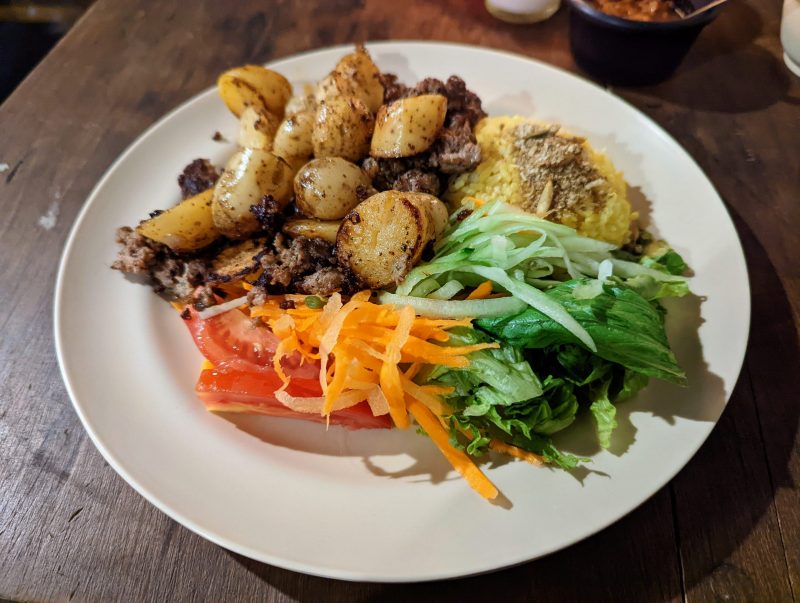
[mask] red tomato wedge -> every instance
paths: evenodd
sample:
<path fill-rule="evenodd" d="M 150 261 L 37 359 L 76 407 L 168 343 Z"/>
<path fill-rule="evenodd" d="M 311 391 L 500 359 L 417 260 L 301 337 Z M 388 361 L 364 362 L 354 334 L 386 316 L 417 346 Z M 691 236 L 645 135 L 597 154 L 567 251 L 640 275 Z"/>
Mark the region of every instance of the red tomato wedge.
<path fill-rule="evenodd" d="M 287 407 L 276 399 L 275 393 L 283 384 L 271 365 L 279 340 L 266 326 L 256 324 L 244 313 L 236 309 L 202 320 L 193 308 L 189 308 L 188 318 L 184 320 L 199 350 L 216 368 L 201 371 L 195 390 L 208 409 L 214 411 L 255 413 L 325 423 L 326 417 L 315 413 L 301 413 Z M 300 397 L 316 397 L 322 395 L 319 380 L 319 364 L 300 363 L 300 355 L 281 361 L 285 372 L 293 378 L 286 393 Z M 365 402 L 353 407 L 331 413 L 330 424 L 341 425 L 351 429 L 392 427 L 388 416 L 375 417 Z"/>
<path fill-rule="evenodd" d="M 273 355 L 280 341 L 266 326 L 256 324 L 245 314 L 237 309 L 231 310 L 207 319 L 201 319 L 193 308 L 188 307 L 189 315 L 184 321 L 201 353 L 215 366 L 235 360 L 255 367 L 272 367 Z M 301 365 L 299 355 L 282 360 L 282 365 L 288 374 L 312 378 L 318 375 L 318 367 L 309 364 Z"/>
<path fill-rule="evenodd" d="M 253 413 L 325 423 L 325 417 L 315 413 L 299 413 L 285 406 L 276 399 L 274 393 L 283 384 L 276 373 L 269 367 L 253 370 L 242 370 L 243 364 L 233 367 L 224 365 L 202 371 L 196 386 L 196 392 L 209 410 L 221 412 L 240 412 Z M 343 426 L 350 429 L 375 428 L 391 428 L 391 421 L 388 415 L 374 417 L 367 403 L 361 403 L 353 407 L 331 413 L 330 424 Z M 317 378 L 293 377 L 286 391 L 292 396 L 313 397 L 321 395 L 321 389 Z"/>

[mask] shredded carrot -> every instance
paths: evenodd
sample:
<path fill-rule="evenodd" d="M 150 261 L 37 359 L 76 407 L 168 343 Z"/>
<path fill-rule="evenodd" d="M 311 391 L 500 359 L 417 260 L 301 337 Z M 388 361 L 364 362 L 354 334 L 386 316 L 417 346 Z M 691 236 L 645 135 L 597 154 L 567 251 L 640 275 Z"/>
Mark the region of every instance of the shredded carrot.
<path fill-rule="evenodd" d="M 453 447 L 449 441 L 449 435 L 436 416 L 422 403 L 412 398 L 407 398 L 408 409 L 415 419 L 431 438 L 446 458 L 461 475 L 466 479 L 467 483 L 483 497 L 491 500 L 497 497 L 498 493 L 497 489 L 466 453 Z"/>
<path fill-rule="evenodd" d="M 522 449 L 512 445 L 506 444 L 496 439 L 492 439 L 489 444 L 489 448 L 497 452 L 523 460 L 535 465 L 542 465 L 546 462 L 543 457 L 537 454 Z"/>
<path fill-rule="evenodd" d="M 408 367 L 404 373 L 404 378 L 411 380 L 417 375 L 422 366 L 421 363 L 417 363 L 415 362 L 408 366 Z"/>
<path fill-rule="evenodd" d="M 400 310 L 397 320 L 397 325 L 391 333 L 385 345 L 384 360 L 379 376 L 381 388 L 388 401 L 390 413 L 395 424 L 403 429 L 409 425 L 407 413 L 404 401 L 404 394 L 398 365 L 402 358 L 402 349 L 408 340 L 415 316 L 413 309 L 407 306 Z"/>
<path fill-rule="evenodd" d="M 492 292 L 492 282 L 488 280 L 482 283 L 468 295 L 466 299 L 470 300 L 479 299 L 484 299 L 488 297 Z"/>
<path fill-rule="evenodd" d="M 322 415 L 330 417 L 331 411 L 366 401 L 375 416 L 389 413 L 396 427 L 404 428 L 410 425 L 409 412 L 430 436 L 448 460 L 467 480 L 472 487 L 486 498 L 496 498 L 498 491 L 466 454 L 450 445 L 444 417 L 452 412 L 444 397 L 453 392 L 453 387 L 438 385 L 419 385 L 414 380 L 425 365 L 443 365 L 456 368 L 469 366 L 469 354 L 483 349 L 499 347 L 495 342 L 458 346 L 444 345 L 450 338 L 449 329 L 471 326 L 471 319 L 434 319 L 416 316 L 414 310 L 407 306 L 400 308 L 370 302 L 371 291 L 362 291 L 345 302 L 337 292 L 320 308 L 307 306 L 303 295 L 268 296 L 262 305 L 251 308 L 250 314 L 266 323 L 281 340 L 273 357 L 274 369 L 286 387 L 292 380 L 281 365 L 282 359 L 298 354 L 301 361 L 318 362 L 319 379 L 323 394 L 314 403 Z M 491 284 L 486 282 L 474 290 L 470 299 L 480 299 L 491 295 Z M 511 447 L 509 454 L 523 458 L 524 451 Z"/>
<path fill-rule="evenodd" d="M 472 196 L 465 196 L 462 201 L 471 201 L 476 207 L 480 207 L 484 205 L 485 205 L 485 201 L 479 198 Z"/>
<path fill-rule="evenodd" d="M 432 390 L 431 387 L 421 386 L 403 376 L 402 375 L 401 380 L 403 390 L 411 397 L 418 400 L 427 406 L 435 415 L 440 416 L 445 414 L 449 414 L 450 409 L 445 409 L 445 406 L 439 394 L 452 391 L 452 388 L 440 388 Z"/>

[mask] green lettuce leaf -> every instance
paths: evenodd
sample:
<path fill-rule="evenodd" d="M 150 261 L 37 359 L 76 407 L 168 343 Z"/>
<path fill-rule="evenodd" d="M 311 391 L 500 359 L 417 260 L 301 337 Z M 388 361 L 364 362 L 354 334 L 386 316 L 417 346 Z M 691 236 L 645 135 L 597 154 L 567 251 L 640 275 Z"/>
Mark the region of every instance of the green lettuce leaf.
<path fill-rule="evenodd" d="M 542 385 L 519 349 L 507 344 L 501 344 L 501 348 L 483 350 L 470 354 L 470 365 L 462 369 L 439 366 L 424 376 L 428 380 L 434 380 L 454 387 L 457 396 L 474 398 L 473 406 L 507 405 L 537 397 L 543 392 Z M 457 328 L 449 331 L 450 338 L 446 345 L 462 346 L 485 342 L 493 340 L 485 334 L 471 328 Z"/>
<path fill-rule="evenodd" d="M 685 372 L 679 367 L 669 346 L 664 329 L 663 311 L 634 290 L 615 279 L 609 279 L 603 284 L 601 293 L 591 298 L 577 299 L 573 294 L 574 288 L 588 283 L 588 279 L 574 279 L 551 288 L 545 293 L 565 308 L 590 335 L 597 346 L 597 356 L 643 374 L 682 385 L 686 384 Z M 542 348 L 562 344 L 583 345 L 578 339 L 563 327 L 534 308 L 529 308 L 514 316 L 482 319 L 475 323 L 495 338 L 508 343 L 515 348 Z"/>
<path fill-rule="evenodd" d="M 618 391 L 613 397 L 614 403 L 619 403 L 631 398 L 648 384 L 649 379 L 646 375 L 630 370 L 625 370 L 622 383 Z"/>
<path fill-rule="evenodd" d="M 599 442 L 602 448 L 608 448 L 610 445 L 611 432 L 617 427 L 617 423 L 615 419 L 616 413 L 616 408 L 611 402 L 608 396 L 608 390 L 610 383 L 610 379 L 601 384 L 596 390 L 596 397 L 589 407 L 592 413 L 596 422 Z"/>
<path fill-rule="evenodd" d="M 624 280 L 625 285 L 634 290 L 647 300 L 652 301 L 669 297 L 682 297 L 690 293 L 687 281 L 673 282 L 658 281 L 649 275 L 638 275 Z"/>
<path fill-rule="evenodd" d="M 688 268 L 681 255 L 672 249 L 664 242 L 660 242 L 660 244 L 653 244 L 645 256 L 641 259 L 640 263 L 645 266 L 666 272 L 670 274 L 679 276 L 684 274 Z"/>

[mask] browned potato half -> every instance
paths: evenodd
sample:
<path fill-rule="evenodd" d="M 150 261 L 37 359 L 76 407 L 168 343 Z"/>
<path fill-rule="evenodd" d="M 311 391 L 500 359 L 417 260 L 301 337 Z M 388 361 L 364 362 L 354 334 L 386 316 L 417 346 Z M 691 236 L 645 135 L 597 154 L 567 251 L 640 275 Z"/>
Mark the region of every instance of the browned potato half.
<path fill-rule="evenodd" d="M 439 239 L 449 226 L 449 213 L 447 207 L 443 202 L 433 195 L 422 193 L 408 193 L 412 196 L 412 202 L 419 204 L 421 208 L 425 208 L 429 213 L 433 226 L 435 239 Z"/>
<path fill-rule="evenodd" d="M 354 96 L 359 98 L 364 101 L 355 83 L 351 79 L 347 78 L 342 74 L 334 70 L 330 73 L 318 83 L 314 98 L 317 105 L 321 104 L 330 98 L 339 97 L 347 97 Z"/>
<path fill-rule="evenodd" d="M 305 111 L 314 111 L 316 107 L 314 88 L 306 83 L 307 90 L 305 94 L 291 97 L 285 107 L 285 115 L 288 116 Z"/>
<path fill-rule="evenodd" d="M 309 159 L 313 153 L 312 134 L 314 126 L 315 114 L 308 109 L 288 116 L 281 123 L 275 135 L 273 143 L 273 153 L 289 161 L 289 157 L 295 157 Z"/>
<path fill-rule="evenodd" d="M 218 238 L 220 234 L 214 223 L 212 215 L 212 201 L 213 189 L 209 189 L 186 199 L 177 205 L 139 224 L 136 230 L 141 235 L 163 244 L 176 251 L 184 252 L 197 250 L 208 245 Z"/>
<path fill-rule="evenodd" d="M 293 237 L 303 236 L 309 238 L 315 238 L 324 240 L 331 243 L 335 243 L 341 220 L 321 220 L 296 218 L 287 220 L 282 229 L 287 234 Z"/>
<path fill-rule="evenodd" d="M 318 83 L 315 95 L 315 99 L 319 104 L 329 98 L 341 96 L 345 97 L 354 96 L 362 100 L 373 114 L 383 104 L 384 88 L 380 80 L 380 72 L 363 46 L 359 46 L 356 51 L 345 56 L 340 60 L 335 69 Z"/>
<path fill-rule="evenodd" d="M 387 191 L 370 196 L 345 217 L 337 235 L 336 246 L 337 257 L 344 263 L 370 288 L 378 289 L 397 285 L 420 259 L 424 248 L 433 239 L 435 230 L 428 200 L 429 195 L 396 191 Z"/>
<path fill-rule="evenodd" d="M 212 261 L 207 278 L 208 282 L 230 282 L 256 270 L 259 264 L 257 259 L 266 246 L 266 239 L 249 239 L 222 250 Z"/>
<path fill-rule="evenodd" d="M 294 181 L 295 204 L 307 216 L 323 220 L 341 219 L 359 203 L 357 187 L 369 190 L 372 182 L 359 166 L 340 157 L 325 157 L 311 160 L 296 174 Z"/>
<path fill-rule="evenodd" d="M 214 189 L 213 195 L 212 212 L 214 223 L 221 233 L 233 239 L 242 239 L 259 229 L 259 223 L 250 210 L 251 206 L 259 202 L 264 195 L 270 194 L 280 206 L 285 206 L 291 198 L 293 171 L 284 160 L 268 151 L 256 149 L 244 149 L 232 156 Z"/>
<path fill-rule="evenodd" d="M 285 77 L 276 72 L 257 65 L 247 65 L 224 72 L 218 79 L 218 91 L 224 103 L 238 118 L 246 108 L 252 106 L 261 113 L 272 113 L 280 119 L 284 116 L 284 109 L 292 93 L 292 86 Z"/>
<path fill-rule="evenodd" d="M 339 62 L 334 71 L 340 74 L 355 84 L 357 94 L 372 112 L 376 112 L 383 103 L 384 89 L 380 79 L 380 72 L 369 54 L 363 46 L 359 45 L 355 52 L 345 55 Z"/>
<path fill-rule="evenodd" d="M 316 114 L 312 135 L 313 152 L 316 157 L 341 157 L 351 161 L 359 160 L 368 155 L 374 122 L 374 117 L 365 104 L 359 99 L 355 97 L 331 97 L 320 104 Z"/>
<path fill-rule="evenodd" d="M 259 112 L 255 107 L 251 106 L 245 109 L 240 117 L 240 124 L 238 136 L 238 143 L 241 147 L 267 150 L 271 150 L 273 146 L 273 140 L 281 122 L 271 113 L 265 113 Z"/>
<path fill-rule="evenodd" d="M 447 98 L 440 95 L 422 95 L 399 100 L 389 105 L 381 106 L 377 115 L 371 143 L 370 154 L 375 157 L 390 158 L 405 157 L 424 152 L 432 145 L 443 125 L 447 108 Z"/>

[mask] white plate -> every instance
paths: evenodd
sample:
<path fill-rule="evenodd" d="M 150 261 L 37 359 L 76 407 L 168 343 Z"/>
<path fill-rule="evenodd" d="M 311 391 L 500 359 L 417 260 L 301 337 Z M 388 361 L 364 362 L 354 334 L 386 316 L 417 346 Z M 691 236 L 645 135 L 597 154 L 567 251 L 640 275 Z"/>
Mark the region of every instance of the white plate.
<path fill-rule="evenodd" d="M 650 223 L 682 253 L 696 275 L 690 284 L 696 297 L 669 304 L 669 338 L 691 381 L 687 390 L 654 381 L 638 398 L 620 407 L 620 424 L 611 451 L 598 451 L 590 422 L 583 421 L 558 443 L 592 459 L 589 472 L 574 474 L 514 462 L 488 468 L 488 474 L 508 499 L 495 506 L 484 501 L 455 476 L 429 440 L 412 432 L 353 432 L 290 420 L 241 417 L 234 422 L 206 412 L 192 392 L 201 358 L 174 312 L 145 287 L 133 284 L 108 267 L 115 254 L 115 227 L 134 224 L 148 211 L 177 202 L 176 176 L 190 159 L 206 156 L 219 165 L 230 154 L 232 146 L 211 141 L 216 129 L 233 141 L 236 123 L 212 89 L 199 95 L 157 122 L 116 161 L 91 194 L 71 233 L 60 268 L 55 301 L 56 344 L 62 373 L 77 412 L 97 448 L 122 477 L 153 504 L 189 529 L 235 552 L 288 569 L 342 579 L 378 581 L 415 581 L 468 575 L 520 563 L 562 548 L 602 529 L 641 504 L 681 469 L 705 440 L 725 406 L 742 364 L 750 318 L 748 281 L 741 245 L 720 197 L 690 156 L 663 130 L 634 108 L 594 85 L 546 65 L 514 55 L 464 46 L 424 43 L 382 43 L 369 45 L 378 65 L 407 81 L 458 74 L 480 95 L 489 114 L 527 114 L 564 124 L 607 152 L 649 204 Z M 301 55 L 271 64 L 297 84 L 323 77 L 346 49 L 342 47 Z"/>

